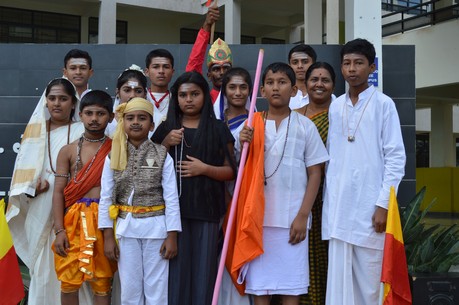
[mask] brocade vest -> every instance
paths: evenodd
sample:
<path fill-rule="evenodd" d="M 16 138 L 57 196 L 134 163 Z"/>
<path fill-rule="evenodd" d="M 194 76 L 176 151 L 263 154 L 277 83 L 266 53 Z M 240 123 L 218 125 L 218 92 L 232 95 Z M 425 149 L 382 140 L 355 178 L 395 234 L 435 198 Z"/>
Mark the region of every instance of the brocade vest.
<path fill-rule="evenodd" d="M 114 170 L 114 179 L 115 183 L 112 196 L 113 203 L 120 205 L 128 205 L 128 200 L 134 188 L 134 192 L 132 202 L 132 206 L 156 206 L 164 204 L 162 182 L 162 174 L 167 152 L 164 146 L 154 143 L 148 139 L 140 145 L 138 149 L 128 142 L 127 144 L 128 152 L 128 159 L 126 169 L 122 171 Z M 142 213 L 132 213 L 133 218 L 142 218 L 163 215 L 165 214 L 165 209 L 160 209 L 162 210 Z M 118 217 L 125 218 L 128 212 L 120 210 Z"/>

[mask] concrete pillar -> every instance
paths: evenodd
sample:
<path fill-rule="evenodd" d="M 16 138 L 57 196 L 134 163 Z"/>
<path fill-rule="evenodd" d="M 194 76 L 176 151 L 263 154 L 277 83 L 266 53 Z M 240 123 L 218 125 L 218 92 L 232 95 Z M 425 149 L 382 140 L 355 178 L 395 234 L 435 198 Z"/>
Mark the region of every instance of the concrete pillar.
<path fill-rule="evenodd" d="M 448 104 L 441 104 L 439 105 L 432 106 L 431 111 L 431 123 L 430 146 L 430 167 L 456 167 L 456 147 L 455 138 L 453 132 L 453 106 Z"/>
<path fill-rule="evenodd" d="M 225 29 L 225 42 L 229 44 L 240 44 L 241 30 L 241 5 L 240 0 L 230 0 L 225 2 L 225 23 L 224 21 Z"/>
<path fill-rule="evenodd" d="M 326 44 L 339 44 L 339 0 L 326 0 L 326 30 L 325 28 L 326 36 Z"/>
<path fill-rule="evenodd" d="M 304 44 L 322 44 L 322 36 L 323 32 L 322 21 L 322 1 L 314 0 L 304 0 Z"/>
<path fill-rule="evenodd" d="M 378 88 L 382 91 L 383 86 L 382 81 L 382 73 L 383 69 L 382 56 L 382 44 L 381 1 L 355 0 L 345 0 L 345 38 L 346 42 L 357 38 L 363 38 L 373 43 L 376 51 L 376 55 L 378 59 Z"/>
<path fill-rule="evenodd" d="M 117 5 L 116 0 L 101 0 L 99 14 L 98 37 L 98 44 L 116 44 L 116 13 Z"/>

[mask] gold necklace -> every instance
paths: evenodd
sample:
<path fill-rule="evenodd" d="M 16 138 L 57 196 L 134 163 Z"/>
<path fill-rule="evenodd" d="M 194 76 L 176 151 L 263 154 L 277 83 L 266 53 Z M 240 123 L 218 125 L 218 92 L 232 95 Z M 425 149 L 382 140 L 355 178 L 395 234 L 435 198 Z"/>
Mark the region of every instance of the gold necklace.
<path fill-rule="evenodd" d="M 370 101 L 376 90 L 376 88 L 375 88 L 370 96 L 367 101 L 367 103 L 366 103 L 358 121 L 353 134 L 351 136 L 350 131 L 348 116 L 347 104 L 345 101 L 343 111 L 344 113 L 344 108 L 346 113 L 347 134 L 347 141 L 351 143 L 355 141 L 355 135 L 357 131 L 364 114 L 367 107 Z M 343 121 L 343 126 L 344 124 L 344 119 Z M 344 125 L 343 127 L 343 132 L 344 130 Z"/>

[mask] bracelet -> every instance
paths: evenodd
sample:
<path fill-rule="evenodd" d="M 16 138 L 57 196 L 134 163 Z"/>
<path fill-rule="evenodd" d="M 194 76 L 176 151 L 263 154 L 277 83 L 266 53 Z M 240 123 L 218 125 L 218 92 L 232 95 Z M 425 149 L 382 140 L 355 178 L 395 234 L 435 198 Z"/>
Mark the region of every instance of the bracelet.
<path fill-rule="evenodd" d="M 70 175 L 69 173 L 65 174 L 60 174 L 54 173 L 54 177 L 60 177 L 67 178 L 68 179 Z"/>
<path fill-rule="evenodd" d="M 63 228 L 57 230 L 55 230 L 54 234 L 55 232 L 55 236 L 56 236 L 60 233 L 62 232 L 66 232 L 67 231 Z"/>

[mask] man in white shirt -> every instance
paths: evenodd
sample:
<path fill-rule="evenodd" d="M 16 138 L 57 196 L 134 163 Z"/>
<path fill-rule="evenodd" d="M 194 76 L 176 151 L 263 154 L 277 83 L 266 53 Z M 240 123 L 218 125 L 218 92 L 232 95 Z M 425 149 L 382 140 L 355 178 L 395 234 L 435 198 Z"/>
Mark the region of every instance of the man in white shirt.
<path fill-rule="evenodd" d="M 166 118 L 170 99 L 169 84 L 175 71 L 174 68 L 174 59 L 171 53 L 165 49 L 156 49 L 149 52 L 146 57 L 146 67 L 144 73 L 150 80 L 150 88 L 147 88 L 147 100 L 153 104 L 154 108 L 154 131 Z"/>
<path fill-rule="evenodd" d="M 291 66 L 295 73 L 296 79 L 296 86 L 298 90 L 296 95 L 290 99 L 290 103 L 289 105 L 292 110 L 301 108 L 309 103 L 309 99 L 307 94 L 306 87 L 305 76 L 306 72 L 311 65 L 316 62 L 317 57 L 316 53 L 313 48 L 308 45 L 303 44 L 299 44 L 294 47 L 289 51 L 288 58 L 288 64 Z"/>
<path fill-rule="evenodd" d="M 329 111 L 328 147 L 330 158 L 326 173 L 325 194 L 323 212 L 322 237 L 329 241 L 329 257 L 326 304 L 331 305 L 377 304 L 378 302 L 388 203 L 391 185 L 397 188 L 403 176 L 406 157 L 398 114 L 394 102 L 387 96 L 368 84 L 368 77 L 375 69 L 375 50 L 372 44 L 363 39 L 357 39 L 346 43 L 341 52 L 341 71 L 349 86 L 349 91 L 338 98 L 331 105 Z"/>

